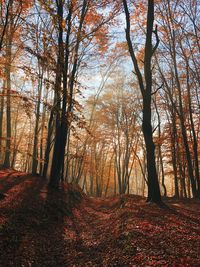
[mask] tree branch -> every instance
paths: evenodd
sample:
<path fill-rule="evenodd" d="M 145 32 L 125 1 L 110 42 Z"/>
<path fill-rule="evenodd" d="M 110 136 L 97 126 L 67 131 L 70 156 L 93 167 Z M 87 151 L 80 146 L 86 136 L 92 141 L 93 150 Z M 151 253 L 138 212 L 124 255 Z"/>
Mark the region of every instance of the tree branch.
<path fill-rule="evenodd" d="M 154 95 L 155 94 L 163 87 L 164 83 L 162 83 L 161 86 L 159 86 L 154 92 L 153 91 L 151 95 Z"/>
<path fill-rule="evenodd" d="M 159 45 L 160 41 L 157 30 L 157 26 L 156 24 L 155 29 L 153 32 L 155 35 L 156 39 L 156 43 L 152 50 L 152 56 L 154 54 Z"/>
<path fill-rule="evenodd" d="M 130 16 L 126 0 L 123 0 L 123 4 L 126 18 L 126 28 L 125 30 L 126 34 L 126 38 L 130 54 L 134 67 L 135 71 L 139 84 L 142 95 L 144 95 L 145 91 L 144 86 L 142 75 L 140 71 L 136 57 L 134 51 L 130 35 Z"/>

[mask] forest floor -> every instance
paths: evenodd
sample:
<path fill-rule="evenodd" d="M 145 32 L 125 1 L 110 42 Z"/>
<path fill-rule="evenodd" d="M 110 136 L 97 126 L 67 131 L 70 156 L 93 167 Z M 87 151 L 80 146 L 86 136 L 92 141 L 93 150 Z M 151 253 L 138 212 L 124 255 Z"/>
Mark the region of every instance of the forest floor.
<path fill-rule="evenodd" d="M 18 172 L 6 170 L 8 171 L 0 171 L 0 193 L 5 194 L 0 196 L 0 267 L 15 266 L 40 267 L 103 266 L 114 266 L 118 267 L 133 266 L 167 266 L 171 267 L 188 266 L 200 266 L 200 202 L 192 200 L 183 201 L 165 200 L 170 209 L 161 209 L 153 204 L 146 204 L 144 198 L 136 196 L 128 196 L 98 199 L 85 196 L 80 190 L 69 185 L 58 192 L 48 189 L 46 181 L 38 176 L 33 176 Z"/>

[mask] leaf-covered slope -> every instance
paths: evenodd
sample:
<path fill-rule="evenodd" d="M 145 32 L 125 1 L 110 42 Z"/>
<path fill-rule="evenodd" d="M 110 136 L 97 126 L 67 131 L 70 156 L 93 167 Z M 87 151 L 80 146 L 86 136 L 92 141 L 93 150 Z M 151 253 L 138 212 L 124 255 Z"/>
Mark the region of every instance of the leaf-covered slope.
<path fill-rule="evenodd" d="M 0 172 L 0 192 L 5 195 L 0 201 L 0 266 L 53 266 L 170 266 L 200 266 L 200 210 L 198 201 L 177 202 L 168 200 L 169 209 L 162 209 L 152 204 L 146 204 L 143 198 L 134 196 L 128 196 L 99 199 L 89 198 L 84 195 L 79 188 L 68 185 L 59 191 L 48 190 L 46 182 L 43 178 L 11 171 Z"/>

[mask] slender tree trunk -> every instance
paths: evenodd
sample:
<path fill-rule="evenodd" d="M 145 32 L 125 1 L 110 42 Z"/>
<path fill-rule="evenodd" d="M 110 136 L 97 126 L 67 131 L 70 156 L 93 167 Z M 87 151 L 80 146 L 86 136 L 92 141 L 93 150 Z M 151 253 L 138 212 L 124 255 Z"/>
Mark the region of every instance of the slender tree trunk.
<path fill-rule="evenodd" d="M 111 157 L 109 165 L 108 176 L 106 185 L 105 190 L 105 196 L 106 198 L 107 194 L 109 186 L 111 176 L 111 172 L 113 160 L 114 153 Z"/>
<path fill-rule="evenodd" d="M 116 163 L 114 160 L 114 195 L 116 195 L 117 189 L 117 185 L 116 172 Z"/>
<path fill-rule="evenodd" d="M 36 110 L 35 126 L 34 135 L 33 153 L 32 166 L 32 174 L 37 174 L 38 164 L 38 143 L 39 129 L 40 111 L 41 96 L 42 92 L 43 74 L 42 72 L 41 74 L 39 69 L 39 76 L 38 86 L 38 98 Z M 39 68 L 40 70 L 40 65 Z"/>
<path fill-rule="evenodd" d="M 164 192 L 164 195 L 166 198 L 167 194 L 167 190 L 165 184 L 164 168 L 163 163 L 162 153 L 161 146 L 160 142 L 158 144 L 158 157 L 161 169 L 161 181 Z M 159 142 L 161 138 L 161 122 L 160 115 L 158 111 L 158 106 L 157 108 L 156 99 L 155 102 L 154 101 L 157 116 L 158 120 L 158 134 Z"/>
<path fill-rule="evenodd" d="M 198 197 L 198 193 L 197 191 L 195 179 L 193 171 L 192 160 L 191 154 L 188 141 L 187 130 L 185 124 L 185 116 L 183 108 L 182 97 L 182 90 L 180 81 L 179 77 L 177 61 L 177 54 L 175 40 L 176 42 L 176 33 L 174 28 L 170 29 L 171 41 L 172 43 L 170 51 L 171 51 L 171 55 L 173 62 L 174 72 L 174 76 L 178 93 L 178 97 L 179 109 L 178 114 L 180 121 L 181 129 L 183 140 L 186 155 L 188 171 L 189 178 L 191 182 L 193 197 Z M 168 1 L 168 10 L 171 21 L 174 21 L 172 17 L 171 10 L 170 6 Z"/>
<path fill-rule="evenodd" d="M 4 168 L 10 168 L 11 146 L 11 60 L 12 62 L 11 56 L 12 58 L 11 53 L 12 41 L 11 36 L 7 36 L 8 40 L 7 41 L 6 55 L 7 59 L 5 72 L 6 76 L 6 118 L 6 136 L 7 140 L 6 141 L 6 146 L 4 162 Z"/>
<path fill-rule="evenodd" d="M 41 177 L 43 173 L 44 159 L 43 149 L 44 145 L 43 147 L 44 137 L 45 122 L 46 114 L 46 108 L 44 108 L 43 111 L 42 117 L 41 128 L 40 143 L 40 160 L 39 173 Z"/>
<path fill-rule="evenodd" d="M 186 182 L 186 164 L 184 164 L 183 171 L 183 178 L 182 176 L 183 180 L 183 187 L 184 197 L 187 198 Z"/>
<path fill-rule="evenodd" d="M 66 159 L 66 164 L 65 177 L 65 181 L 69 181 L 68 177 L 69 175 L 69 167 L 70 161 L 69 157 L 70 145 L 70 141 L 69 143 L 70 137 L 70 128 L 68 133 L 66 147 L 67 145 L 66 154 L 67 154 Z M 64 164 L 63 166 L 63 171 L 64 169 Z"/>
<path fill-rule="evenodd" d="M 185 56 L 186 61 L 187 77 L 187 89 L 189 109 L 190 125 L 192 134 L 193 142 L 194 163 L 195 178 L 197 182 L 197 197 L 199 197 L 200 199 L 200 181 L 199 166 L 198 151 L 198 147 L 197 136 L 195 130 L 194 119 L 193 121 L 192 107 L 191 94 L 190 89 L 191 91 L 190 85 L 189 78 L 190 80 L 189 69 L 189 64 L 186 55 Z"/>
<path fill-rule="evenodd" d="M 51 111 L 49 120 L 48 125 L 48 131 L 46 144 L 44 160 L 44 164 L 42 176 L 46 178 L 47 177 L 47 173 L 49 164 L 49 159 L 51 148 L 52 137 L 53 131 L 53 111 Z"/>
<path fill-rule="evenodd" d="M 1 103 L 0 112 L 0 160 L 2 160 L 4 155 L 3 144 L 2 146 L 3 130 L 3 119 L 4 115 L 3 117 L 4 113 L 4 98 L 5 92 L 6 82 L 4 79 L 3 84 L 2 93 L 1 100 L 0 105 Z"/>
<path fill-rule="evenodd" d="M 176 120 L 176 115 L 172 110 L 172 116 L 171 114 L 172 120 L 172 129 L 171 144 L 172 158 L 172 162 L 174 174 L 174 181 L 175 197 L 178 198 L 179 198 L 179 189 L 178 182 L 177 159 L 177 144 L 176 146 L 177 141 L 177 137 Z"/>

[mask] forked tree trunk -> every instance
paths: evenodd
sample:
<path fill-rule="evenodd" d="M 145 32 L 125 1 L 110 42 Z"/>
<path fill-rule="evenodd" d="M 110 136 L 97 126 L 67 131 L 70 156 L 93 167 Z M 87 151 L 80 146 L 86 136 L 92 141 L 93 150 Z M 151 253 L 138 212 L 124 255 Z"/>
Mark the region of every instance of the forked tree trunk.
<path fill-rule="evenodd" d="M 78 30 L 76 40 L 74 60 L 72 70 L 70 74 L 69 84 L 67 88 L 67 77 L 69 52 L 66 48 L 65 55 L 65 59 L 64 57 L 63 34 L 63 2 L 60 0 L 57 6 L 57 13 L 59 20 L 59 36 L 58 40 L 59 46 L 59 52 L 57 66 L 57 72 L 56 74 L 59 79 L 57 84 L 60 86 L 58 86 L 61 90 L 61 82 L 63 85 L 63 93 L 62 110 L 60 111 L 61 107 L 61 103 L 58 103 L 58 109 L 56 119 L 56 129 L 55 140 L 52 165 L 49 185 L 54 187 L 58 187 L 60 182 L 62 168 L 64 164 L 65 152 L 67 138 L 69 126 L 69 122 L 71 118 L 73 110 L 73 96 L 74 90 L 75 76 L 77 72 L 78 64 L 78 53 L 81 40 L 81 35 L 83 24 L 87 9 L 87 0 L 83 0 L 83 2 Z M 72 7 L 69 8 L 68 21 L 68 30 L 66 42 L 68 42 L 69 42 L 70 28 Z M 58 97 L 61 98 L 61 92 L 58 92 Z M 62 81 L 61 76 L 63 76 L 63 84 Z M 68 47 L 68 43 L 64 46 Z M 69 92 L 67 91 L 69 88 Z"/>
<path fill-rule="evenodd" d="M 59 23 L 58 44 L 58 52 L 57 63 L 56 72 L 55 93 L 55 110 L 56 120 L 55 139 L 52 162 L 51 171 L 49 185 L 53 187 L 58 187 L 60 179 L 61 161 L 60 149 L 61 145 L 61 93 L 62 74 L 63 70 L 63 59 L 64 55 L 63 44 L 63 1 L 59 0 L 58 2 L 57 0 L 57 14 Z"/>
<path fill-rule="evenodd" d="M 145 45 L 144 68 L 144 79 L 139 68 L 138 62 L 136 58 L 131 39 L 130 34 L 130 16 L 126 0 L 123 0 L 123 2 L 126 18 L 126 36 L 127 42 L 129 49 L 130 54 L 134 67 L 140 89 L 142 94 L 143 102 L 143 116 L 142 129 L 144 137 L 146 149 L 147 162 L 148 184 L 148 194 L 147 201 L 159 203 L 161 202 L 161 197 L 156 167 L 155 158 L 155 145 L 154 145 L 152 128 L 151 119 L 151 105 L 152 83 L 152 71 L 151 62 L 153 54 L 158 46 L 159 42 L 157 33 L 157 29 L 153 30 L 154 16 L 154 0 L 148 0 L 147 25 L 146 41 Z M 152 35 L 154 31 L 157 41 L 154 47 L 152 45 Z"/>

